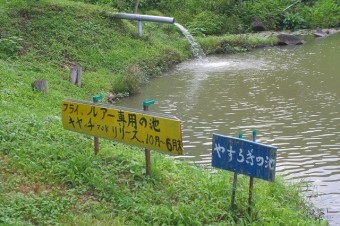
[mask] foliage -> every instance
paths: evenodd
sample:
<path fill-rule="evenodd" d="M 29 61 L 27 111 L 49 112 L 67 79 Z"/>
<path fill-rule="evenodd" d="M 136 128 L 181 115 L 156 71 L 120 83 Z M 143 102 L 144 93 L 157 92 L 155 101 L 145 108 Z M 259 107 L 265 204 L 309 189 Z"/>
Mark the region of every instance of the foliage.
<path fill-rule="evenodd" d="M 242 18 L 244 22 L 244 23 L 249 25 L 253 22 L 255 18 L 257 18 L 264 23 L 265 27 L 269 30 L 275 30 L 279 29 L 282 20 L 281 15 L 281 13 L 285 6 L 289 5 L 289 1 L 285 0 L 286 1 L 268 0 L 263 0 L 259 1 L 260 0 L 252 2 L 253 1 L 247 1 L 243 3 L 242 14 Z"/>
<path fill-rule="evenodd" d="M 202 46 L 207 54 L 214 54 L 243 52 L 248 51 L 259 46 L 270 46 L 275 44 L 277 40 L 274 36 L 270 36 L 250 35 L 240 34 L 238 35 L 212 36 L 204 38 L 199 39 Z"/>
<path fill-rule="evenodd" d="M 296 13 L 286 13 L 284 17 L 283 25 L 285 29 L 295 30 L 300 29 L 306 28 L 305 21 L 301 15 Z"/>
<path fill-rule="evenodd" d="M 311 7 L 305 6 L 302 10 L 302 14 L 305 19 L 306 23 L 310 28 L 314 28 L 321 27 L 323 28 L 340 26 L 340 2 L 336 0 L 320 0 L 315 2 L 315 4 Z"/>
<path fill-rule="evenodd" d="M 136 0 L 70 0 L 72 1 L 88 3 L 92 4 L 103 5 L 109 5 L 111 6 L 118 11 L 123 12 L 130 12 L 132 13 L 134 7 L 135 1 Z M 161 0 L 140 0 L 139 3 L 139 9 L 142 10 L 151 9 L 157 7 L 160 1 Z"/>
<path fill-rule="evenodd" d="M 233 16 L 228 16 L 224 22 L 224 29 L 225 33 L 234 34 L 238 34 L 247 32 L 248 28 L 248 25 L 246 25 L 242 22 L 242 18 L 238 16 L 235 16 L 231 15 Z"/>
<path fill-rule="evenodd" d="M 0 40 L 0 51 L 1 57 L 7 58 L 5 57 L 11 57 L 15 56 L 18 52 L 19 51 L 23 49 L 23 44 L 22 46 L 23 39 L 17 36 L 12 36 L 8 37 L 2 37 Z"/>
<path fill-rule="evenodd" d="M 97 4 L 108 4 L 112 3 L 112 0 L 71 0 L 74 1 L 81 1 L 86 3 Z"/>
<path fill-rule="evenodd" d="M 8 8 L 0 7 L 0 23 L 1 29 L 0 50 L 2 59 L 19 56 L 30 61 L 33 59 L 52 64 L 58 67 L 67 68 L 74 64 L 79 63 L 83 67 L 84 72 L 92 75 L 91 81 L 83 83 L 85 88 L 97 87 L 98 80 L 106 80 L 106 85 L 100 89 L 114 88 L 121 90 L 120 86 L 127 87 L 131 93 L 137 92 L 141 82 L 147 81 L 151 71 L 161 71 L 171 66 L 172 61 L 168 61 L 169 65 L 160 67 L 158 62 L 166 55 L 175 55 L 181 58 L 188 57 L 191 52 L 180 51 L 181 46 L 169 49 L 168 45 L 183 37 L 179 32 L 171 32 L 161 33 L 170 25 L 158 24 L 144 24 L 143 29 L 143 39 L 137 38 L 137 29 L 135 23 L 125 20 L 115 20 L 110 17 L 110 8 L 106 8 L 107 13 L 103 13 L 103 8 L 84 4 L 68 3 L 67 7 L 61 7 L 58 3 L 17 1 L 9 3 Z M 121 79 L 131 77 L 128 73 L 128 69 L 137 62 L 142 62 L 148 59 L 155 59 L 154 68 L 142 67 L 143 71 L 139 75 L 144 77 L 133 79 Z M 137 48 L 141 51 L 130 51 Z M 135 85 L 127 84 L 135 81 Z M 169 40 L 166 44 L 163 40 Z M 180 41 L 182 46 L 184 42 Z"/>
<path fill-rule="evenodd" d="M 255 18 L 259 18 L 269 30 L 290 29 L 298 29 L 306 27 L 310 28 L 325 27 L 323 28 L 339 26 L 339 9 L 340 5 L 338 0 L 313 0 L 297 2 L 290 0 L 257 0 L 253 1 L 221 0 L 214 1 L 194 0 L 141 0 L 139 6 L 140 12 L 146 12 L 154 10 L 161 11 L 163 14 L 175 17 L 178 22 L 191 28 L 192 32 L 199 35 L 221 34 L 226 32 L 235 33 L 250 31 L 250 25 Z M 87 3 L 109 5 L 118 11 L 132 12 L 135 0 L 73 0 Z"/>
<path fill-rule="evenodd" d="M 215 19 L 218 19 L 214 21 L 220 24 L 220 19 L 225 22 L 225 18 L 234 14 L 234 10 L 235 6 L 234 1 L 230 0 L 205 1 L 203 0 L 186 0 L 182 1 L 178 0 L 161 0 L 157 6 L 157 9 L 161 10 L 167 14 L 175 17 L 178 22 L 186 26 L 187 26 L 191 23 L 198 25 L 202 24 L 202 25 L 206 26 L 205 20 L 209 20 L 212 21 L 211 16 Z M 206 13 L 207 17 L 203 17 Z M 213 24 L 210 21 L 209 24 Z"/>
<path fill-rule="evenodd" d="M 190 30 L 192 34 L 201 34 L 206 35 L 219 34 L 223 32 L 223 18 L 220 17 L 213 12 L 205 11 L 201 13 L 200 13 L 194 17 L 193 22 L 189 23 L 188 27 Z"/>
<path fill-rule="evenodd" d="M 339 25 L 339 3 L 335 0 L 308 1 L 307 3 L 299 3 L 294 5 L 293 2 L 287 0 L 283 1 L 271 0 L 261 0 L 257 1 L 247 1 L 243 2 L 243 7 L 241 12 L 242 18 L 244 24 L 250 24 L 255 18 L 259 18 L 269 30 L 276 30 L 284 28 L 287 29 L 299 29 L 308 27 L 310 28 L 325 27 L 334 27 Z"/>

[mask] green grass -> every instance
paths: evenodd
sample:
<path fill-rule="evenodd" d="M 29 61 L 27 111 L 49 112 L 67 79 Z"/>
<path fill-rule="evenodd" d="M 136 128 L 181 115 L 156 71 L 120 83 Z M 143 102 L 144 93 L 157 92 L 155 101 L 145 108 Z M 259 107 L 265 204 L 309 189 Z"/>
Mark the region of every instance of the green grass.
<path fill-rule="evenodd" d="M 49 67 L 41 71 L 34 70 L 26 63 L 0 61 L 2 79 L 0 89 L 0 112 L 1 116 L 0 127 L 0 162 L 0 220 L 1 224 L 30 225 L 50 224 L 83 225 L 151 225 L 205 225 L 209 224 L 222 225 L 274 225 L 319 225 L 323 223 L 308 214 L 308 209 L 300 195 L 298 187 L 284 185 L 285 182 L 280 179 L 273 183 L 259 181 L 255 182 L 254 201 L 254 213 L 250 216 L 246 215 L 247 203 L 247 178 L 240 176 L 237 195 L 237 209 L 233 212 L 229 211 L 232 179 L 232 174 L 222 171 L 212 174 L 208 171 L 185 163 L 173 160 L 157 153 L 152 153 L 152 178 L 145 177 L 144 155 L 140 148 L 134 148 L 101 139 L 101 150 L 98 156 L 93 154 L 93 139 L 87 136 L 66 131 L 62 127 L 60 119 L 60 104 L 63 97 L 69 95 L 82 99 L 91 98 L 83 89 L 74 87 L 57 77 L 59 71 Z M 48 94 L 33 92 L 29 83 L 33 75 L 38 77 L 43 75 L 50 79 L 56 77 L 55 81 L 51 80 L 52 85 Z"/>
<path fill-rule="evenodd" d="M 205 53 L 210 54 L 222 54 L 220 53 L 227 54 L 248 51 L 260 46 L 271 46 L 276 45 L 277 41 L 276 37 L 268 35 L 258 34 L 238 34 L 232 35 L 228 35 L 220 36 L 209 36 L 205 38 L 200 38 L 198 39 L 201 44 L 203 49 Z"/>
<path fill-rule="evenodd" d="M 138 68 L 135 76 L 142 77 L 142 81 L 148 80 L 151 75 L 162 72 L 190 55 L 190 50 L 185 40 L 173 26 L 153 23 L 144 23 L 143 28 L 144 33 L 141 39 L 137 37 L 137 27 L 135 22 L 114 19 L 110 16 L 113 12 L 110 8 L 106 8 L 67 1 L 14 1 L 0 6 L 0 23 L 1 27 L 0 34 L 2 38 L 0 44 L 0 58 L 13 60 L 19 58 L 24 61 L 44 63 L 66 70 L 72 65 L 77 63 L 81 64 L 89 81 L 84 83 L 84 88 L 106 89 L 110 88 L 116 91 L 127 90 L 133 94 L 137 85 L 128 83 L 129 68 L 133 67 Z M 105 86 L 99 87 L 94 84 L 100 84 Z"/>
<path fill-rule="evenodd" d="M 240 176 L 239 180 L 235 211 L 229 211 L 232 181 L 232 173 L 221 171 L 212 173 L 208 170 L 152 152 L 152 177 L 145 177 L 144 153 L 141 149 L 101 139 L 101 148 L 98 155 L 93 154 L 93 137 L 63 130 L 61 120 L 61 101 L 65 98 L 72 98 L 82 100 L 91 100 L 92 96 L 99 93 L 107 93 L 111 90 L 130 91 L 139 87 L 135 80 L 142 82 L 159 74 L 178 62 L 188 58 L 191 53 L 187 42 L 173 26 L 149 24 L 144 25 L 145 36 L 141 40 L 135 36 L 135 24 L 124 21 L 114 21 L 102 13 L 104 8 L 70 1 L 1 1 L 0 8 L 1 39 L 0 74 L 0 225 L 211 225 L 323 225 L 323 221 L 309 214 L 309 207 L 300 195 L 299 185 L 288 185 L 280 178 L 274 183 L 256 180 L 255 185 L 253 214 L 247 215 L 247 195 L 248 177 Z M 84 69 L 83 87 L 77 87 L 68 82 L 69 65 L 76 62 L 81 63 Z M 32 90 L 31 83 L 37 79 L 47 79 L 50 91 L 46 94 Z M 219 37 L 199 41 L 215 42 Z M 206 49 L 214 47 L 210 44 Z"/>
<path fill-rule="evenodd" d="M 206 170 L 180 162 L 176 162 L 157 153 L 152 153 L 152 177 L 145 177 L 144 173 L 143 152 L 135 148 L 130 148 L 117 144 L 104 142 L 100 153 L 97 157 L 91 152 L 91 139 L 77 140 L 78 145 L 73 145 L 65 140 L 67 147 L 60 151 L 50 151 L 39 149 L 39 154 L 31 152 L 35 149 L 31 145 L 30 149 L 13 151 L 8 155 L 1 155 L 1 171 L 7 182 L 1 186 L 0 222 L 7 224 L 48 224 L 89 225 L 94 223 L 100 225 L 120 224 L 125 225 L 247 225 L 321 225 L 322 222 L 308 215 L 307 209 L 301 197 L 298 187 L 284 185 L 284 181 L 278 179 L 274 184 L 258 180 L 255 184 L 253 213 L 250 217 L 246 214 L 247 200 L 247 177 L 239 176 L 235 212 L 229 210 L 233 174 L 221 171 L 213 174 Z"/>

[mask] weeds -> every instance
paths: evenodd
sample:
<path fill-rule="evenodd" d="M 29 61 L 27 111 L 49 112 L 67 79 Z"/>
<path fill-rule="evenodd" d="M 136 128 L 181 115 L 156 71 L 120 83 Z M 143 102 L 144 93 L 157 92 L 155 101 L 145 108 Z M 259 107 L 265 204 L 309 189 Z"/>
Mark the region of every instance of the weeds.
<path fill-rule="evenodd" d="M 243 52 L 248 51 L 259 46 L 270 46 L 276 44 L 276 38 L 269 36 L 268 37 L 262 36 L 264 37 L 253 35 L 251 36 L 243 34 L 238 35 L 215 36 L 211 36 L 204 38 L 200 38 L 199 40 L 202 46 L 207 54 L 222 53 L 230 53 Z"/>

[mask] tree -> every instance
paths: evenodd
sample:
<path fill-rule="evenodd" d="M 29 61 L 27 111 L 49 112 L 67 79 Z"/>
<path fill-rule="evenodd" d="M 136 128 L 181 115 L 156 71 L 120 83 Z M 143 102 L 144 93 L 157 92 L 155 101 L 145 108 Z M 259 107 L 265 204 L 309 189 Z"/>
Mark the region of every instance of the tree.
<path fill-rule="evenodd" d="M 139 4 L 139 0 L 135 0 L 133 13 L 136 14 L 137 14 Z"/>

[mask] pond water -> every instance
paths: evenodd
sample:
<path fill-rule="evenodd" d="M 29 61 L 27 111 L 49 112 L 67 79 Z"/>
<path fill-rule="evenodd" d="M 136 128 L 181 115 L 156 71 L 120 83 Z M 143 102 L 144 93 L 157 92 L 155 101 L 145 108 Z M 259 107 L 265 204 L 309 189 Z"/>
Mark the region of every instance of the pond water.
<path fill-rule="evenodd" d="M 306 45 L 290 47 L 278 47 L 259 49 L 248 53 L 210 56 L 203 59 L 189 61 L 179 65 L 170 72 L 161 77 L 154 79 L 144 88 L 140 94 L 120 101 L 117 105 L 141 109 L 143 100 L 156 99 L 156 104 L 150 107 L 152 111 L 171 114 L 176 116 L 183 121 L 183 134 L 184 158 L 198 164 L 211 165 L 211 149 L 212 134 L 217 133 L 237 137 L 238 132 L 242 132 L 245 139 L 251 140 L 252 131 L 257 130 L 257 141 L 266 144 L 278 147 L 277 167 L 276 172 L 288 179 L 311 182 L 307 193 L 313 195 L 312 200 L 318 208 L 322 209 L 331 225 L 340 224 L 340 33 L 323 39 L 306 38 Z"/>

